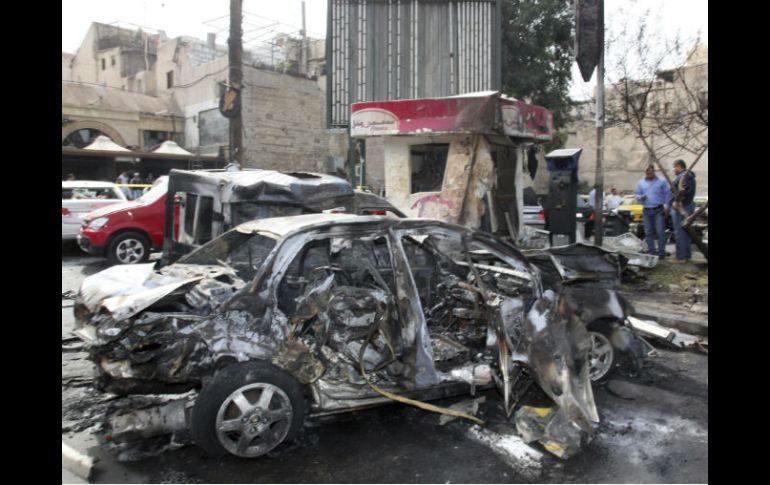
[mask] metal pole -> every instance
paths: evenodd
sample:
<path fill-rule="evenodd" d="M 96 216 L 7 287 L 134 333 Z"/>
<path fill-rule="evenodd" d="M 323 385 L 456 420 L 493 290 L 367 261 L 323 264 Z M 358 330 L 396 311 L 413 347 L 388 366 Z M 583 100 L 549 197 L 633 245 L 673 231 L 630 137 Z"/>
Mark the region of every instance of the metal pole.
<path fill-rule="evenodd" d="M 230 0 L 230 38 L 228 39 L 229 51 L 229 75 L 231 88 L 237 90 L 240 103 L 236 103 L 237 107 L 235 116 L 230 119 L 230 123 L 231 159 L 234 159 L 240 167 L 243 167 L 243 148 L 241 107 L 243 98 L 242 95 L 242 79 L 243 75 L 242 68 L 242 0 Z"/>
<path fill-rule="evenodd" d="M 332 0 L 328 0 L 327 7 L 327 22 L 326 45 L 326 66 L 325 70 L 326 82 L 326 129 L 331 128 L 332 120 L 332 111 L 333 107 L 332 100 L 332 78 L 334 77 L 335 83 L 339 82 L 338 78 L 339 74 L 337 71 L 337 63 L 333 54 L 332 44 L 336 40 L 332 29 L 338 27 L 333 25 L 332 18 L 339 24 L 339 20 L 334 16 L 335 8 L 332 3 Z M 335 93 L 340 96 L 340 89 L 338 88 Z"/>
<path fill-rule="evenodd" d="M 604 102 L 605 98 L 604 87 L 604 47 L 602 43 L 599 58 L 599 62 L 597 68 L 597 89 L 596 112 L 596 124 L 597 144 L 595 186 L 596 191 L 595 200 L 595 216 L 594 243 L 597 247 L 602 245 L 603 231 L 603 189 L 604 185 L 603 170 L 604 146 Z"/>

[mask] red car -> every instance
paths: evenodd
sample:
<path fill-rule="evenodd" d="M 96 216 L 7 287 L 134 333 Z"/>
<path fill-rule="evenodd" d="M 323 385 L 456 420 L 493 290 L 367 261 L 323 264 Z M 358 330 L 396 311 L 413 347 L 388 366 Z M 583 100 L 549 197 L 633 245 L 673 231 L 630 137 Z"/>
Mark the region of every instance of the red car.
<path fill-rule="evenodd" d="M 163 244 L 164 234 L 165 205 L 168 183 L 168 177 L 160 177 L 149 191 L 136 200 L 115 204 L 93 211 L 86 216 L 77 239 L 80 248 L 93 255 L 106 256 L 111 264 L 128 264 L 144 262 L 148 260 L 151 250 L 160 250 Z"/>

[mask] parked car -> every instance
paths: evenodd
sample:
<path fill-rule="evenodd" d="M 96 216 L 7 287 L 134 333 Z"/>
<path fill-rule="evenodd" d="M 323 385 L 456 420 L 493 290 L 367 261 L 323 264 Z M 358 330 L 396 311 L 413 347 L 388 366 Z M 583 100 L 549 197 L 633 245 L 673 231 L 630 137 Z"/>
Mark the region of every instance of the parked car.
<path fill-rule="evenodd" d="M 160 177 L 149 191 L 136 200 L 96 211 L 86 216 L 78 241 L 83 250 L 92 254 L 106 256 L 111 264 L 133 264 L 148 261 L 151 251 L 164 250 L 163 259 L 165 265 L 237 225 L 248 220 L 269 217 L 321 212 L 327 210 L 352 213 L 402 216 L 404 215 L 384 199 L 375 195 L 354 190 L 347 181 L 333 176 L 300 172 L 286 173 L 269 170 L 248 169 L 235 172 L 220 170 L 203 170 L 199 171 L 171 170 L 169 176 Z M 169 199 L 166 193 L 175 193 L 174 197 Z"/>
<path fill-rule="evenodd" d="M 98 181 L 62 181 L 62 240 L 75 240 L 78 234 L 85 215 L 98 208 L 126 201 L 125 197 L 116 185 L 111 183 Z"/>
<path fill-rule="evenodd" d="M 621 204 L 615 209 L 615 212 L 622 217 L 628 220 L 629 223 L 640 223 L 642 220 L 643 205 L 639 202 L 633 194 L 623 196 Z"/>
<path fill-rule="evenodd" d="M 82 250 L 94 255 L 106 257 L 111 264 L 133 264 L 147 261 L 151 251 L 162 247 L 165 215 L 165 205 L 169 177 L 164 176 L 158 178 L 151 189 L 136 200 L 119 203 L 90 212 L 84 218 L 77 239 L 79 245 Z"/>
<path fill-rule="evenodd" d="M 560 275 L 573 281 L 594 278 L 586 271 L 574 271 L 554 262 L 554 257 L 583 264 L 600 249 L 586 246 L 565 249 L 534 264 L 509 243 L 494 236 L 438 221 L 329 213 L 262 219 L 243 223 L 167 266 L 147 264 L 127 268 L 113 267 L 84 279 L 75 303 L 76 334 L 87 343 L 102 389 L 119 394 L 161 394 L 194 392 L 154 410 L 137 409 L 113 422 L 110 429 L 113 444 L 138 436 L 191 434 L 194 442 L 212 454 L 228 453 L 242 457 L 261 457 L 297 432 L 307 415 L 334 414 L 396 401 L 423 406 L 421 402 L 498 386 L 508 416 L 536 389 L 551 402 L 549 412 L 537 416 L 554 425 L 526 429 L 529 439 L 551 444 L 546 448 L 565 458 L 577 451 L 599 418 L 591 389 L 591 373 L 611 364 L 614 336 L 595 340 L 587 330 L 596 325 L 596 332 L 620 332 L 629 309 L 620 296 L 610 290 L 555 284 Z M 590 267 L 611 278 L 620 274 L 603 253 Z M 515 415 L 517 428 L 526 427 L 532 409 L 519 408 Z M 542 279 L 540 267 L 549 269 Z"/>

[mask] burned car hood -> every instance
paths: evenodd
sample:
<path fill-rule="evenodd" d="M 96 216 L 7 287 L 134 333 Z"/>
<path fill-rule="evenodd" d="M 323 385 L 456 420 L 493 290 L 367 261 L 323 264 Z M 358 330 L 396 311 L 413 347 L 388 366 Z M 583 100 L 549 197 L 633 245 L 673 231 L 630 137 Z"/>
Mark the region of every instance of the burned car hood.
<path fill-rule="evenodd" d="M 124 321 L 177 293 L 184 292 L 188 302 L 202 306 L 206 300 L 218 295 L 219 304 L 244 285 L 244 281 L 240 279 L 232 268 L 218 265 L 176 264 L 168 266 L 156 271 L 154 263 L 134 265 L 117 265 L 84 279 L 79 292 L 78 301 L 80 312 L 76 312 L 76 319 L 81 329 L 86 325 L 85 314 L 96 315 L 115 323 Z"/>

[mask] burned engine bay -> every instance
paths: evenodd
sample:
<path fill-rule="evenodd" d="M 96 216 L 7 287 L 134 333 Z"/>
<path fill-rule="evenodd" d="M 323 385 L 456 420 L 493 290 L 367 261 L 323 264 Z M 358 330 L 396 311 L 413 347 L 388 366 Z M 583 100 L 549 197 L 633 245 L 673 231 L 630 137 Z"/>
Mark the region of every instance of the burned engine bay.
<path fill-rule="evenodd" d="M 565 458 L 575 453 L 589 439 L 598 417 L 588 373 L 588 355 L 591 345 L 584 319 L 587 304 L 579 291 L 543 289 L 539 271 L 512 246 L 492 236 L 434 221 L 323 215 L 298 216 L 286 231 L 264 230 L 279 220 L 245 224 L 217 238 L 172 265 L 156 269 L 151 265 L 114 266 L 85 280 L 74 308 L 80 337 L 88 344 L 102 390 L 120 394 L 171 394 L 197 390 L 217 379 L 217 371 L 239 362 L 265 361 L 289 373 L 303 388 L 313 416 L 363 408 L 393 400 L 439 412 L 448 412 L 424 401 L 459 394 L 474 393 L 476 388 L 497 387 L 502 395 L 504 407 L 526 441 L 539 441 L 551 452 Z M 610 290 L 594 289 L 592 317 L 601 313 L 622 319 L 625 313 Z M 516 407 L 533 382 L 555 403 L 550 412 L 535 415 L 528 406 Z M 476 417 L 459 412 L 459 416 L 480 423 Z M 147 413 L 132 423 L 154 419 Z"/>

